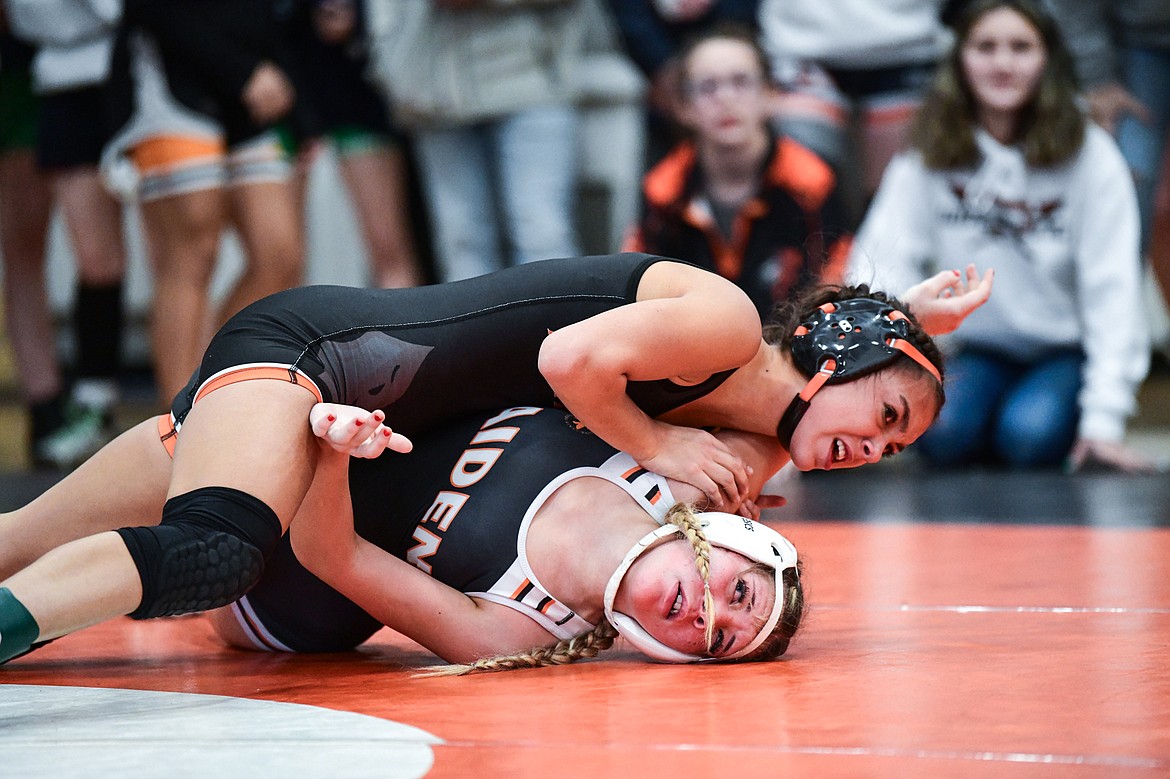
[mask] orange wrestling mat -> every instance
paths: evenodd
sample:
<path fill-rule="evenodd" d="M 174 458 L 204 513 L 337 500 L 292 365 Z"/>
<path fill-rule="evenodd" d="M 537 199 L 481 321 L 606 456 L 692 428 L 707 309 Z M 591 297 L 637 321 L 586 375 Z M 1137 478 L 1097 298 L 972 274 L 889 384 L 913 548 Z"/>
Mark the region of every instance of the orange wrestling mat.
<path fill-rule="evenodd" d="M 0 776 L 181 776 L 584 777 L 800 776 L 805 777 L 1170 777 L 1170 530 L 977 525 L 790 523 L 777 524 L 801 550 L 811 611 L 785 659 L 769 664 L 682 667 L 648 664 L 621 646 L 577 666 L 455 678 L 412 678 L 411 671 L 434 657 L 388 630 L 356 653 L 313 656 L 264 655 L 221 648 L 201 616 L 137 623 L 124 619 L 81 632 L 0 668 Z"/>

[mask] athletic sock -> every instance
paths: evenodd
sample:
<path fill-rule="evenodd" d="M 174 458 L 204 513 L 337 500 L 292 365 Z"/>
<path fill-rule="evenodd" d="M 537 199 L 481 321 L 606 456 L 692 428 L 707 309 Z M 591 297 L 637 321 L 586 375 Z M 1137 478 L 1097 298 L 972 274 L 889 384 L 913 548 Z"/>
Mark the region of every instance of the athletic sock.
<path fill-rule="evenodd" d="M 30 650 L 39 635 L 40 629 L 32 615 L 18 599 L 6 588 L 0 588 L 0 665 Z"/>
<path fill-rule="evenodd" d="M 79 377 L 114 378 L 118 376 L 121 365 L 121 353 L 124 326 L 123 315 L 123 287 L 121 282 L 102 286 L 80 283 L 77 288 L 73 315 L 74 333 L 76 341 L 76 372 Z"/>
<path fill-rule="evenodd" d="M 30 437 L 33 444 L 54 432 L 64 424 L 67 397 L 67 393 L 58 393 L 57 395 L 47 400 L 32 403 L 29 407 Z"/>

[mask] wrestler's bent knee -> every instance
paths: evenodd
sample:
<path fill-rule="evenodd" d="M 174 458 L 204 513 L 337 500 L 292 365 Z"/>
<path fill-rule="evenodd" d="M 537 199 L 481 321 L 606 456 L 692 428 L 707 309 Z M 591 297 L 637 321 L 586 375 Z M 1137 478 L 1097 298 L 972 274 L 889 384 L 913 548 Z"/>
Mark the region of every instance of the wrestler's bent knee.
<path fill-rule="evenodd" d="M 231 603 L 246 593 L 258 580 L 282 533 L 282 526 L 274 511 L 262 501 L 246 493 L 228 487 L 203 487 L 170 499 L 164 506 L 161 525 L 154 527 L 131 527 L 118 530 L 139 571 L 143 593 L 141 605 L 129 615 L 136 620 L 202 611 Z"/>

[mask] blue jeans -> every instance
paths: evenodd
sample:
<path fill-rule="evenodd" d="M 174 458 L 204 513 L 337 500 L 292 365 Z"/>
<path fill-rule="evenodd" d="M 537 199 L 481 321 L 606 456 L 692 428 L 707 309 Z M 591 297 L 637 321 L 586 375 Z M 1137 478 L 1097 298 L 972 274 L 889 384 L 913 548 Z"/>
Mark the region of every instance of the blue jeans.
<path fill-rule="evenodd" d="M 415 146 L 422 186 L 430 214 L 439 281 L 452 281 L 481 275 L 509 265 L 580 254 L 573 223 L 577 169 L 576 110 L 567 105 L 537 107 L 473 125 L 417 131 Z M 510 251 L 506 259 L 500 253 L 506 239 Z"/>
<path fill-rule="evenodd" d="M 1118 51 L 1125 87 L 1151 111 L 1151 121 L 1147 124 L 1127 114 L 1119 123 L 1117 129 L 1117 141 L 1121 151 L 1134 175 L 1142 223 L 1142 248 L 1148 250 L 1153 218 L 1154 202 L 1166 144 L 1170 136 L 1170 49 L 1155 49 L 1131 48 Z"/>
<path fill-rule="evenodd" d="M 984 463 L 1003 465 L 1014 468 L 1058 467 L 1067 456 L 1075 440 L 1079 413 L 1077 398 L 1082 383 L 1081 372 L 1083 357 L 1080 352 L 1058 352 L 1048 359 L 1032 364 L 1021 364 L 991 353 L 967 350 L 948 360 L 946 382 L 947 401 L 937 421 L 915 444 L 915 448 L 931 464 L 949 468 Z"/>

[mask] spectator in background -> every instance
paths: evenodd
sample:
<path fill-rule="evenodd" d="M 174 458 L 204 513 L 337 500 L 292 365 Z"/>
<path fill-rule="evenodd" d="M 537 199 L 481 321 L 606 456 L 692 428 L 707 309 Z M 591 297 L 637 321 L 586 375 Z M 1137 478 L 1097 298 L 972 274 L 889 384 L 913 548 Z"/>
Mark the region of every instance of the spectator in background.
<path fill-rule="evenodd" d="M 383 288 L 416 286 L 424 281 L 412 228 L 406 136 L 391 125 L 387 103 L 365 78 L 368 52 L 363 3 L 358 0 L 298 0 L 292 3 L 286 22 L 290 43 L 297 54 L 300 98 L 315 117 L 314 129 L 325 137 L 336 154 L 339 171 L 351 197 L 369 256 L 369 284 Z M 303 213 L 306 176 L 301 174 L 298 180 Z M 289 138 L 293 153 L 308 139 Z M 308 164 L 300 166 L 302 174 L 307 174 Z"/>
<path fill-rule="evenodd" d="M 113 409 L 119 396 L 123 318 L 122 294 L 125 265 L 122 205 L 102 187 L 98 170 L 102 147 L 108 139 L 105 120 L 105 88 L 111 47 L 121 5 L 117 1 L 88 3 L 81 0 L 6 0 L 12 31 L 37 51 L 31 63 L 31 86 L 36 95 L 34 120 L 32 99 L 20 106 L 8 102 L 0 111 L 8 121 L 35 123 L 36 160 L 40 172 L 28 171 L 28 161 L 13 160 L 9 172 L 24 171 L 6 182 L 1 197 L 10 208 L 27 208 L 18 227 L 8 218 L 3 232 L 13 234 L 14 241 L 5 247 L 10 331 L 21 376 L 39 386 L 25 388 L 32 401 L 30 452 L 33 465 L 72 468 L 91 455 L 114 435 Z M 69 389 L 58 364 L 55 331 L 45 295 L 44 268 L 49 201 L 44 197 L 42 171 L 47 177 L 52 196 L 62 212 L 78 269 L 71 319 L 74 344 L 74 378 Z M 29 74 L 13 72 L 6 86 L 11 89 Z"/>
<path fill-rule="evenodd" d="M 780 131 L 807 146 L 831 164 L 841 178 L 844 198 L 855 220 L 860 218 L 891 157 L 905 146 L 913 117 L 949 37 L 939 17 L 941 0 L 902 0 L 898 2 L 874 2 L 870 0 L 761 0 L 759 20 L 763 45 L 770 58 L 782 96 L 776 114 Z"/>
<path fill-rule="evenodd" d="M 154 273 L 151 315 L 151 343 L 159 398 L 165 402 L 183 387 L 196 367 L 212 330 L 250 301 L 301 283 L 303 255 L 292 169 L 274 127 L 294 110 L 295 93 L 283 64 L 285 55 L 270 0 L 126 0 L 122 30 L 112 73 L 117 134 L 106 149 L 103 160 L 115 188 L 130 188 L 141 203 L 142 221 Z M 215 312 L 210 286 L 224 229 L 233 225 L 244 248 L 245 268 Z M 124 182 L 122 160 L 130 161 L 129 186 Z"/>
<path fill-rule="evenodd" d="M 370 0 L 372 74 L 391 99 L 396 121 L 411 132 L 424 194 L 430 215 L 439 281 L 451 281 L 477 276 L 509 265 L 579 254 L 574 222 L 577 157 L 574 75 L 586 33 L 582 0 L 518 0 L 504 4 L 482 0 Z"/>
<path fill-rule="evenodd" d="M 1117 138 L 1118 145 L 1133 172 L 1142 216 L 1143 247 L 1148 247 L 1155 191 L 1170 130 L 1170 4 L 1162 0 L 1048 0 L 1073 56 L 1093 119 Z"/>
<path fill-rule="evenodd" d="M 919 278 L 928 269 L 966 261 L 996 269 L 996 291 L 953 337 L 946 405 L 937 423 L 921 439 L 918 450 L 928 461 L 946 467 L 989 461 L 1015 467 L 1054 466 L 1066 460 L 1073 469 L 1095 464 L 1129 471 L 1149 468 L 1151 463 L 1123 445 L 1126 418 L 1135 410 L 1135 394 L 1149 363 L 1149 336 L 1141 305 L 1138 213 L 1132 180 L 1112 138 L 1080 113 L 1071 59 L 1053 19 L 1034 0 L 974 0 L 965 5 L 956 22 L 955 48 L 942 65 L 914 129 L 913 150 L 899 155 L 890 166 L 857 238 L 851 265 L 851 277 L 888 285 Z"/>
<path fill-rule="evenodd" d="M 769 120 L 775 96 L 764 54 L 749 29 L 721 26 L 698 37 L 680 56 L 679 115 L 691 135 L 644 177 L 642 217 L 624 248 L 688 260 L 734 281 L 747 292 L 765 319 L 776 302 L 786 301 L 819 284 L 841 282 L 851 242 L 833 171 L 817 156 L 794 140 L 776 137 Z"/>
<path fill-rule="evenodd" d="M 1170 135 L 1170 3 L 1165 0 L 1049 0 L 1074 57 L 1093 119 L 1114 135 L 1134 177 L 1140 210 L 1143 252 L 1148 256 L 1158 247 L 1153 239 L 1158 187 L 1170 184 L 1162 174 Z M 1170 246 L 1161 247 L 1164 256 L 1151 258 L 1164 295 L 1170 303 Z"/>
<path fill-rule="evenodd" d="M 608 0 L 607 4 L 618 29 L 627 54 L 650 81 L 647 110 L 648 145 L 647 162 L 652 165 L 661 159 L 679 140 L 679 54 L 687 41 L 719 24 L 734 23 L 756 31 L 759 0 Z"/>
<path fill-rule="evenodd" d="M 23 399 L 29 410 L 29 454 L 33 463 L 48 462 L 41 456 L 51 435 L 66 425 L 68 395 L 57 355 L 55 329 L 46 291 L 44 266 L 52 197 L 47 178 L 37 169 L 35 156 L 36 108 L 29 69 L 34 50 L 5 33 L 0 33 L 0 251 L 4 264 L 4 319 Z"/>
<path fill-rule="evenodd" d="M 1170 312 L 1170 139 L 1167 140 L 1167 148 L 1164 152 L 1161 173 L 1159 177 L 1160 183 L 1155 194 L 1148 254 L 1154 276 L 1161 290 L 1164 305 Z M 1155 346 L 1166 362 L 1170 362 L 1170 332 L 1163 330 L 1163 340 Z"/>

